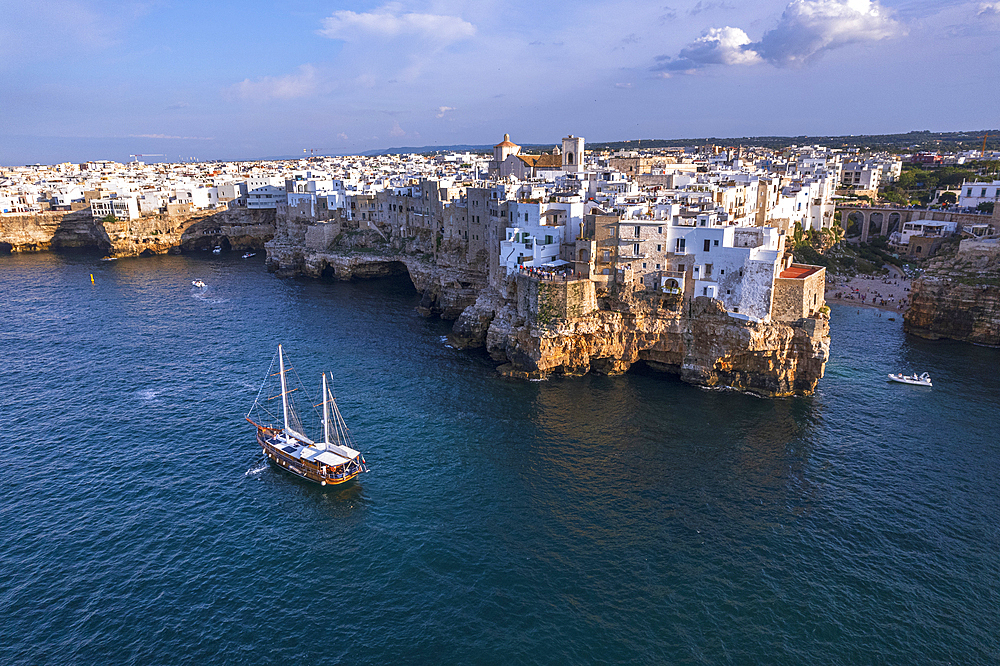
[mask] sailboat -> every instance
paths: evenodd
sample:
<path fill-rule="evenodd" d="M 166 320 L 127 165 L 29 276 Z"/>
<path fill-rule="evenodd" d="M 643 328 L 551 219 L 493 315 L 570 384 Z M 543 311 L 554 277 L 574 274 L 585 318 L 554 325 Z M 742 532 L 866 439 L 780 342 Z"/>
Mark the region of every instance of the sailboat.
<path fill-rule="evenodd" d="M 353 447 L 354 443 L 327 382 L 326 372 L 322 374 L 322 420 L 323 438 L 321 442 L 314 441 L 302 432 L 303 428 L 296 412 L 291 394 L 300 388 L 290 389 L 282 346 L 278 345 L 276 356 L 280 381 L 280 394 L 266 397 L 265 389 L 273 376 L 274 360 L 246 419 L 257 428 L 256 439 L 264 455 L 275 465 L 295 475 L 324 486 L 345 484 L 356 478 L 360 473 L 369 471 L 363 455 Z M 262 423 L 268 419 L 275 420 L 266 403 L 279 397 L 282 401 L 281 426 Z"/>

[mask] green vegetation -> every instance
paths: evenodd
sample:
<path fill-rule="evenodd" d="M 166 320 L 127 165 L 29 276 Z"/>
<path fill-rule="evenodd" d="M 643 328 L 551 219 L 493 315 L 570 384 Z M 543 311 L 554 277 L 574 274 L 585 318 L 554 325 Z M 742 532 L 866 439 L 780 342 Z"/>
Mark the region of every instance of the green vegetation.
<path fill-rule="evenodd" d="M 983 148 L 983 136 L 988 133 L 985 150 L 1000 150 L 1000 130 L 984 130 L 949 132 L 913 131 L 908 133 L 881 135 L 799 136 L 756 136 L 732 138 L 709 137 L 694 139 L 644 139 L 638 140 L 588 143 L 587 148 L 593 150 L 611 150 L 689 146 L 710 144 L 724 146 L 759 146 L 772 149 L 780 149 L 795 145 L 818 145 L 836 148 L 856 148 L 867 150 L 896 152 L 929 151 L 950 152 Z"/>
<path fill-rule="evenodd" d="M 977 205 L 977 210 L 984 213 L 993 214 L 995 207 L 995 202 L 983 202 Z"/>
<path fill-rule="evenodd" d="M 935 190 L 943 188 L 958 188 L 965 181 L 987 180 L 1000 169 L 1000 162 L 992 161 L 978 161 L 959 167 L 945 167 L 937 169 L 926 169 L 910 166 L 905 167 L 896 182 L 880 189 L 879 196 L 882 200 L 901 205 L 925 205 L 930 203 Z M 939 203 L 957 203 L 957 197 L 951 193 L 943 193 Z"/>
<path fill-rule="evenodd" d="M 831 273 L 842 274 L 876 274 L 885 272 L 883 265 L 890 264 L 902 268 L 905 263 L 889 249 L 886 239 L 879 237 L 874 238 L 870 243 L 848 244 L 843 243 L 843 230 L 838 227 L 832 227 L 821 232 L 812 231 L 803 234 L 799 228 L 791 237 L 794 260 L 798 263 L 823 266 Z"/>

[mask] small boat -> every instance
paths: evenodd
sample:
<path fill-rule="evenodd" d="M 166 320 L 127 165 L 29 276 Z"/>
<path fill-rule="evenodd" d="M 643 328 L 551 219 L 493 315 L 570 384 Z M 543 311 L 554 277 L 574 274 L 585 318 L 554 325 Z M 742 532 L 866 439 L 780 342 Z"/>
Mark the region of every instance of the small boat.
<path fill-rule="evenodd" d="M 220 254 L 222 250 L 221 246 L 216 246 L 212 251 L 213 254 Z"/>
<path fill-rule="evenodd" d="M 326 373 L 322 373 L 322 441 L 314 441 L 303 433 L 303 428 L 294 407 L 292 393 L 301 390 L 304 394 L 304 387 L 289 388 L 282 346 L 278 344 L 278 349 L 256 399 L 245 419 L 257 428 L 256 440 L 264 455 L 272 464 L 297 476 L 324 486 L 345 484 L 355 479 L 360 473 L 369 471 L 361 453 L 355 449 L 353 440 L 327 383 Z M 281 424 L 275 426 L 276 416 L 268 409 L 267 402 L 280 397 L 282 401 Z M 264 389 L 273 382 L 275 359 L 278 366 L 277 376 L 281 379 L 279 393 Z"/>
<path fill-rule="evenodd" d="M 932 383 L 928 373 L 924 372 L 919 376 L 915 374 L 911 375 L 895 374 L 889 374 L 888 377 L 889 381 L 914 385 L 925 386 L 931 387 Z"/>
<path fill-rule="evenodd" d="M 199 288 L 204 288 L 207 286 L 205 282 L 199 279 L 198 280 L 194 280 L 192 281 L 192 285 Z"/>
<path fill-rule="evenodd" d="M 242 255 L 242 259 L 247 259 L 251 257 L 255 256 L 256 253 L 252 252 L 248 252 Z"/>

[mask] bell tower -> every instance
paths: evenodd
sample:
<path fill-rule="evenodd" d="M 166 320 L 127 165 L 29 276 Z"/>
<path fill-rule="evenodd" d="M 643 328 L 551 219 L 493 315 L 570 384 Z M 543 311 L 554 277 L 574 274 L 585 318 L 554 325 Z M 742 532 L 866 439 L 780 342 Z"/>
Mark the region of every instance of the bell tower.
<path fill-rule="evenodd" d="M 578 173 L 583 171 L 584 153 L 584 138 L 571 135 L 562 139 L 562 170 L 569 172 L 574 172 Z"/>

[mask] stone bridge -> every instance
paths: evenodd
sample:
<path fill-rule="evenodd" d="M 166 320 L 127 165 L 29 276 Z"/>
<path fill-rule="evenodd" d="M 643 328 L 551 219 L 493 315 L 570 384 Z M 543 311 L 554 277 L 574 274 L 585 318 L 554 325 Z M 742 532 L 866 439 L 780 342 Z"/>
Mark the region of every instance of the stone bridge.
<path fill-rule="evenodd" d="M 839 206 L 835 209 L 841 212 L 841 225 L 846 232 L 852 220 L 858 222 L 861 230 L 861 242 L 867 242 L 872 235 L 886 236 L 895 231 L 900 231 L 903 224 L 916 220 L 955 221 L 959 230 L 965 226 L 990 222 L 991 218 L 989 214 L 962 213 L 940 210 L 885 206 Z"/>

